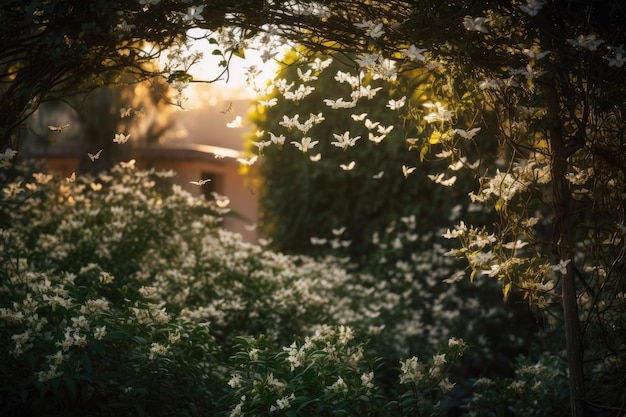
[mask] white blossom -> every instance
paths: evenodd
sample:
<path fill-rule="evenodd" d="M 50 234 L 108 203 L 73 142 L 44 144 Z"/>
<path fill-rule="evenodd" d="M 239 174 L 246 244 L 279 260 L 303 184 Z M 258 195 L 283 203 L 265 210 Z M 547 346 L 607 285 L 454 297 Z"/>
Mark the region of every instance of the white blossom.
<path fill-rule="evenodd" d="M 424 62 L 425 60 L 424 54 L 422 53 L 427 51 L 427 49 L 419 48 L 418 48 L 414 45 L 409 45 L 411 46 L 407 49 L 401 49 L 400 52 L 405 55 L 405 57 L 412 61 L 417 61 Z"/>
<path fill-rule="evenodd" d="M 539 0 L 526 0 L 526 5 L 521 5 L 519 6 L 522 11 L 532 17 L 536 16 L 543 6 L 543 3 Z"/>
<path fill-rule="evenodd" d="M 601 39 L 597 39 L 596 34 L 591 34 L 589 35 L 580 35 L 575 39 L 567 39 L 568 43 L 578 48 L 586 49 L 590 51 L 596 51 L 600 45 L 604 43 L 605 41 Z"/>
<path fill-rule="evenodd" d="M 479 17 L 473 18 L 470 16 L 465 16 L 463 22 L 463 26 L 469 31 L 476 31 L 484 33 L 488 33 L 488 29 L 483 25 L 489 20 L 485 17 Z"/>

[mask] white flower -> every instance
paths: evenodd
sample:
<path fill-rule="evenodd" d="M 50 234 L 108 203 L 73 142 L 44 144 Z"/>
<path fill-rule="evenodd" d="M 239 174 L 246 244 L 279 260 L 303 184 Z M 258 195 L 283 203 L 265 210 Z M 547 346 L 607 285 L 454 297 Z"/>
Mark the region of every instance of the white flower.
<path fill-rule="evenodd" d="M 231 377 L 231 378 L 228 383 L 229 386 L 234 389 L 234 388 L 238 388 L 241 387 L 241 376 L 238 374 L 233 374 Z"/>
<path fill-rule="evenodd" d="M 158 294 L 157 291 L 158 291 L 156 287 L 150 286 L 141 286 L 138 291 L 141 296 L 147 298 L 154 297 Z"/>
<path fill-rule="evenodd" d="M 401 367 L 400 382 L 401 384 L 410 383 L 418 383 L 421 379 L 423 375 L 423 366 L 415 356 L 404 361 L 400 361 Z"/>
<path fill-rule="evenodd" d="M 356 162 L 354 161 L 349 162 L 351 163 L 345 164 L 340 164 L 340 168 L 345 171 L 350 171 L 355 168 Z"/>
<path fill-rule="evenodd" d="M 281 134 L 282 135 L 277 136 L 275 135 L 271 132 L 269 132 L 271 142 L 278 145 L 283 145 L 285 141 L 285 136 Z"/>
<path fill-rule="evenodd" d="M 126 135 L 122 134 L 115 134 L 115 138 L 113 140 L 114 143 L 123 144 L 125 144 L 129 139 L 131 135 L 130 134 Z"/>
<path fill-rule="evenodd" d="M 235 117 L 235 119 L 225 125 L 229 128 L 240 128 L 243 126 L 243 122 L 242 117 L 238 115 L 238 116 Z"/>
<path fill-rule="evenodd" d="M 445 175 L 446 174 L 442 173 L 438 175 L 428 175 L 428 178 L 432 180 L 434 182 L 440 184 L 444 186 L 452 186 L 456 181 L 457 177 L 453 176 L 449 178 L 444 178 Z"/>
<path fill-rule="evenodd" d="M 433 365 L 437 367 L 439 367 L 445 364 L 446 362 L 446 358 L 445 354 L 436 354 L 434 355 L 433 356 Z"/>
<path fill-rule="evenodd" d="M 282 96 L 287 100 L 298 101 L 304 98 L 312 93 L 316 88 L 309 86 L 299 85 L 296 91 L 292 92 L 287 90 Z"/>
<path fill-rule="evenodd" d="M 100 326 L 102 327 L 97 327 L 94 332 L 94 339 L 99 340 L 101 340 L 105 335 L 106 337 L 106 326 Z"/>
<path fill-rule="evenodd" d="M 258 103 L 262 106 L 267 107 L 271 107 L 275 106 L 278 102 L 277 98 L 272 98 L 268 100 L 258 100 Z"/>
<path fill-rule="evenodd" d="M 116 26 L 123 32 L 129 32 L 133 29 L 136 28 L 136 25 L 132 24 L 128 24 L 124 18 L 121 23 Z"/>
<path fill-rule="evenodd" d="M 318 56 L 310 65 L 310 66 L 314 71 L 318 71 L 320 72 L 327 68 L 328 66 L 332 64 L 333 60 L 332 58 L 328 58 L 328 59 L 322 61 Z"/>
<path fill-rule="evenodd" d="M 476 31 L 484 33 L 488 33 L 488 29 L 483 25 L 487 22 L 487 18 L 483 17 L 479 17 L 473 18 L 470 16 L 465 16 L 463 23 L 464 27 L 469 31 Z"/>
<path fill-rule="evenodd" d="M 344 98 L 340 98 L 336 100 L 326 99 L 323 100 L 325 104 L 333 109 L 346 108 L 352 108 L 356 106 L 356 101 L 346 102 L 342 99 Z"/>
<path fill-rule="evenodd" d="M 290 130 L 294 128 L 298 124 L 299 115 L 297 114 L 291 118 L 285 115 L 283 115 L 283 120 L 278 124 Z"/>
<path fill-rule="evenodd" d="M 496 89 L 501 88 L 502 84 L 501 80 L 497 79 L 493 79 L 489 80 L 484 80 L 479 83 L 479 87 L 481 90 Z"/>
<path fill-rule="evenodd" d="M 252 142 L 254 146 L 256 146 L 257 147 L 260 154 L 261 154 L 264 148 L 270 146 L 273 142 L 270 140 L 266 141 L 256 141 Z"/>
<path fill-rule="evenodd" d="M 371 68 L 377 67 L 376 66 L 376 64 L 381 57 L 379 54 L 370 54 L 360 53 L 362 54 L 358 54 L 355 60 L 360 67 Z"/>
<path fill-rule="evenodd" d="M 380 124 L 377 128 L 378 133 L 383 135 L 387 135 L 392 129 L 393 131 L 394 126 L 392 125 L 385 127 L 381 125 Z"/>
<path fill-rule="evenodd" d="M 364 97 L 371 100 L 377 93 L 379 91 L 383 88 L 382 87 L 378 87 L 374 88 L 373 89 L 371 85 L 367 85 L 365 86 L 361 86 L 356 90 L 351 93 L 351 97 L 353 100 L 357 100 Z"/>
<path fill-rule="evenodd" d="M 522 242 L 521 240 L 517 240 L 517 241 L 507 243 L 502 245 L 504 248 L 513 250 L 514 249 L 518 249 L 522 248 L 527 245 L 528 245 L 528 242 Z"/>
<path fill-rule="evenodd" d="M 470 140 L 474 138 L 474 136 L 482 129 L 479 127 L 477 128 L 473 128 L 468 131 L 461 129 L 454 129 L 453 132 L 467 140 Z"/>
<path fill-rule="evenodd" d="M 362 23 L 355 23 L 354 26 L 361 29 L 365 29 L 365 34 L 370 37 L 374 39 L 381 37 L 385 32 L 383 28 L 383 24 L 379 23 L 377 24 L 371 21 L 363 20 Z"/>
<path fill-rule="evenodd" d="M 291 371 L 298 367 L 303 366 L 306 358 L 306 354 L 303 348 L 298 348 L 296 344 L 292 343 L 289 348 L 285 347 L 282 349 L 288 352 L 288 356 L 287 360 L 290 364 Z"/>
<path fill-rule="evenodd" d="M 339 343 L 344 345 L 354 338 L 354 329 L 348 326 L 343 326 L 343 325 L 339 327 L 338 341 Z"/>
<path fill-rule="evenodd" d="M 433 103 L 424 103 L 423 106 L 428 109 L 432 109 L 430 113 L 423 118 L 429 123 L 432 123 L 436 121 L 447 121 L 451 120 L 454 114 L 452 111 L 446 110 L 445 106 L 438 102 Z"/>
<path fill-rule="evenodd" d="M 493 251 L 483 252 L 477 251 L 479 252 L 474 252 L 470 254 L 468 259 L 472 265 L 479 266 L 486 265 L 490 263 L 494 258 Z M 495 271 L 490 269 L 489 273 L 493 273 Z"/>
<path fill-rule="evenodd" d="M 614 66 L 620 68 L 626 63 L 626 58 L 623 45 L 618 46 L 620 47 L 610 47 L 608 48 L 614 51 L 613 57 L 607 56 L 603 57 L 608 63 L 610 67 Z"/>
<path fill-rule="evenodd" d="M 258 359 L 258 355 L 259 349 L 255 348 L 252 348 L 249 353 L 249 357 L 251 361 L 257 361 Z"/>
<path fill-rule="evenodd" d="M 453 347 L 458 346 L 465 347 L 465 343 L 463 339 L 451 338 L 450 338 L 448 342 L 448 347 Z"/>
<path fill-rule="evenodd" d="M 580 35 L 575 39 L 567 39 L 568 43 L 574 46 L 591 51 L 596 51 L 599 45 L 600 45 L 606 41 L 599 39 L 593 34 L 588 35 Z"/>
<path fill-rule="evenodd" d="M 427 51 L 427 49 L 418 48 L 414 45 L 412 45 L 407 49 L 401 49 L 400 52 L 406 56 L 406 58 L 410 59 L 412 61 L 417 61 L 424 62 L 425 58 L 423 54 L 422 53 Z"/>
<path fill-rule="evenodd" d="M 527 5 L 521 5 L 519 6 L 522 11 L 532 17 L 536 16 L 539 10 L 541 10 L 543 6 L 542 2 L 538 0 L 526 0 Z"/>
<path fill-rule="evenodd" d="M 333 135 L 336 140 L 337 138 L 337 141 L 331 142 L 331 144 L 337 147 L 339 147 L 345 150 L 349 147 L 350 147 L 354 146 L 357 140 L 360 139 L 360 136 L 355 136 L 357 137 L 351 138 L 349 137 L 350 133 L 351 132 L 347 131 L 342 134 L 343 135 L 333 134 Z"/>
<path fill-rule="evenodd" d="M 553 271 L 557 271 L 561 273 L 562 274 L 566 274 L 567 272 L 567 265 L 571 262 L 571 258 L 566 260 L 560 260 L 558 265 L 551 265 L 550 267 Z"/>
<path fill-rule="evenodd" d="M 204 19 L 201 14 L 202 13 L 205 6 L 206 5 L 201 5 L 199 6 L 194 6 L 188 7 L 187 13 L 183 14 L 183 19 L 187 22 L 193 22 L 196 20 L 203 21 Z"/>
<path fill-rule="evenodd" d="M 376 135 L 371 132 L 369 132 L 368 135 L 368 139 L 376 144 L 378 144 L 387 136 L 385 135 Z"/>
<path fill-rule="evenodd" d="M 156 357 L 165 355 L 168 351 L 168 347 L 160 344 L 158 343 L 152 343 L 151 346 L 149 355 L 149 359 L 155 359 Z"/>
<path fill-rule="evenodd" d="M 290 401 L 295 399 L 295 395 L 292 393 L 291 395 L 287 397 L 283 397 L 277 400 L 276 401 L 276 406 L 271 405 L 270 410 L 272 412 L 276 411 L 289 408 L 291 405 Z"/>
<path fill-rule="evenodd" d="M 237 162 L 238 162 L 243 165 L 250 166 L 254 165 L 254 164 L 259 158 L 259 156 L 258 155 L 254 155 L 249 158 L 237 158 Z"/>
<path fill-rule="evenodd" d="M 363 75 L 361 72 L 360 76 L 355 76 L 347 72 L 344 72 L 339 70 L 334 77 L 335 81 L 336 81 L 340 83 L 348 83 L 353 89 L 358 87 L 360 85 L 362 76 Z"/>
<path fill-rule="evenodd" d="M 407 178 L 414 170 L 415 172 L 416 167 L 407 167 L 406 165 L 402 165 L 402 172 L 405 178 Z"/>
<path fill-rule="evenodd" d="M 10 160 L 11 160 L 17 155 L 17 151 L 10 149 L 12 148 L 7 148 L 4 152 L 0 153 L 0 167 L 3 167 L 8 166 Z"/>
<path fill-rule="evenodd" d="M 439 383 L 439 387 L 443 393 L 447 393 L 451 391 L 454 387 L 455 383 L 452 383 L 450 382 L 448 377 L 444 377 Z"/>
<path fill-rule="evenodd" d="M 304 153 L 305 153 L 310 149 L 311 149 L 319 143 L 319 141 L 314 141 L 309 137 L 303 137 L 300 142 L 292 141 L 291 143 Z"/>
<path fill-rule="evenodd" d="M 376 128 L 380 123 L 381 122 L 373 122 L 368 118 L 369 119 L 365 119 L 364 125 L 368 130 L 372 130 Z"/>
<path fill-rule="evenodd" d="M 318 77 L 314 75 L 312 75 L 312 69 L 307 70 L 304 74 L 299 67 L 298 69 L 297 67 L 297 73 L 298 77 L 302 82 L 306 82 L 313 81 L 318 79 Z"/>
<path fill-rule="evenodd" d="M 329 390 L 336 392 L 346 392 L 348 388 L 344 381 L 341 377 L 339 377 L 336 382 L 332 384 L 329 388 Z"/>
<path fill-rule="evenodd" d="M 392 110 L 398 110 L 402 108 L 405 104 L 406 100 L 406 96 L 404 96 L 397 100 L 390 99 L 386 107 L 390 108 Z"/>
<path fill-rule="evenodd" d="M 535 46 L 531 48 L 523 48 L 522 53 L 530 58 L 537 60 L 539 60 L 545 57 L 550 54 L 550 51 L 540 51 L 539 46 Z"/>
<path fill-rule="evenodd" d="M 374 375 L 373 371 L 368 373 L 363 373 L 360 378 L 363 386 L 369 389 L 373 388 L 374 386 L 373 379 L 374 381 Z"/>

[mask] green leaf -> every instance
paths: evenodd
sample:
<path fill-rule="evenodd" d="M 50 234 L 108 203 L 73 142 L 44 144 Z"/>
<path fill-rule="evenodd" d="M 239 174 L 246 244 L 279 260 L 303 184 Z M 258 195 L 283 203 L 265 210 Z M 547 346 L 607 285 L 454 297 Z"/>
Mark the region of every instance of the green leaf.
<path fill-rule="evenodd" d="M 86 372 L 88 373 L 92 373 L 93 367 L 91 358 L 86 354 L 82 354 L 81 357 L 81 361 Z"/>
<path fill-rule="evenodd" d="M 145 345 L 148 344 L 148 340 L 140 336 L 133 336 L 132 339 L 134 341 L 141 345 Z"/>
<path fill-rule="evenodd" d="M 473 270 L 470 275 L 470 282 L 473 282 L 473 280 L 477 272 L 477 269 L 473 269 Z"/>
<path fill-rule="evenodd" d="M 103 343 L 99 340 L 94 340 L 91 344 L 92 348 L 99 354 L 102 356 L 106 355 L 105 354 L 105 347 Z"/>
<path fill-rule="evenodd" d="M 76 395 L 77 390 L 75 380 L 74 382 L 73 378 L 68 375 L 64 375 L 64 382 L 66 386 L 72 395 L 73 396 L 75 397 Z"/>

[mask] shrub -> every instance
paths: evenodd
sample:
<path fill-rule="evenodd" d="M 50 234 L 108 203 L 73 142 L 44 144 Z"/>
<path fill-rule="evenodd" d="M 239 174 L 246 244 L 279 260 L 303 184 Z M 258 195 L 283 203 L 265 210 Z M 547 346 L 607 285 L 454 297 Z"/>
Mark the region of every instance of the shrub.
<path fill-rule="evenodd" d="M 0 233 L 0 379 L 1 412 L 16 415 L 206 415 L 237 407 L 230 401 L 227 376 L 242 371 L 241 357 L 251 353 L 243 340 L 256 340 L 273 361 L 272 370 L 313 402 L 305 404 L 302 394 L 295 402 L 306 416 L 327 410 L 324 400 L 339 402 L 346 411 L 356 404 L 371 409 L 414 410 L 418 405 L 407 403 L 400 393 L 388 405 L 383 395 L 369 400 L 356 392 L 319 391 L 320 378 L 331 386 L 341 379 L 355 388 L 365 370 L 368 379 L 375 370 L 384 378 L 376 392 L 392 389 L 382 365 L 397 361 L 376 359 L 362 341 L 380 331 L 379 308 L 391 308 L 393 297 L 385 291 L 373 291 L 347 272 L 341 260 L 331 257 L 318 261 L 305 256 L 289 256 L 264 250 L 219 227 L 221 216 L 228 211 L 214 202 L 196 198 L 167 182 L 172 172 L 137 171 L 131 163 L 124 163 L 97 177 L 83 176 L 62 178 L 17 167 L 11 172 L 3 171 L 1 209 L 5 224 Z M 301 377 L 292 374 L 288 353 L 280 348 L 296 335 L 298 341 L 288 349 L 307 349 L 317 368 Z M 350 327 L 328 328 L 332 325 L 355 325 L 357 333 Z M 418 407 L 435 408 L 435 401 Z M 280 407 L 275 398 L 269 406 Z M 237 335 L 239 345 L 231 345 Z"/>

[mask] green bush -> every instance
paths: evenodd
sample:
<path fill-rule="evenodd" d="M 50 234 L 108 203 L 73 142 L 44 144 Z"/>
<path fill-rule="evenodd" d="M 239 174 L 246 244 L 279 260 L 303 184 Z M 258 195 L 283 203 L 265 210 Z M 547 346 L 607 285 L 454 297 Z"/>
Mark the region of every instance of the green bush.
<path fill-rule="evenodd" d="M 361 355 L 359 369 L 375 372 L 372 363 L 397 364 L 393 359 L 377 359 L 363 340 L 380 333 L 379 308 L 393 308 L 393 296 L 385 291 L 372 291 L 346 270 L 339 259 L 329 257 L 323 261 L 271 252 L 242 241 L 241 237 L 218 227 L 227 209 L 187 193 L 168 183 L 171 172 L 139 171 L 129 162 L 97 177 L 83 176 L 63 178 L 15 167 L 2 172 L 2 215 L 6 225 L 0 232 L 0 395 L 4 415 L 214 415 L 236 406 L 229 399 L 228 376 L 241 370 L 241 354 L 249 355 L 241 340 L 258 340 L 275 360 L 272 370 L 288 381 L 292 366 L 280 347 L 296 340 L 315 340 L 320 333 L 328 355 L 337 350 L 337 363 L 288 382 L 299 392 L 305 392 L 314 401 L 320 378 L 359 382 L 361 377 L 347 361 L 349 355 Z M 328 325 L 350 325 L 357 329 L 353 347 L 348 346 Z M 388 407 L 384 396 L 373 402 L 344 395 L 345 404 L 363 403 L 364 408 Z M 388 370 L 376 369 L 383 377 L 379 391 L 385 393 L 395 384 L 384 377 Z M 299 415 L 313 415 L 319 408 L 305 406 Z M 337 332 L 353 335 L 352 327 L 339 327 Z M 278 406 L 274 397 L 266 408 Z M 323 404 L 322 398 L 310 403 Z"/>

